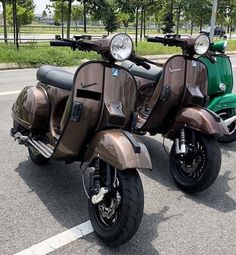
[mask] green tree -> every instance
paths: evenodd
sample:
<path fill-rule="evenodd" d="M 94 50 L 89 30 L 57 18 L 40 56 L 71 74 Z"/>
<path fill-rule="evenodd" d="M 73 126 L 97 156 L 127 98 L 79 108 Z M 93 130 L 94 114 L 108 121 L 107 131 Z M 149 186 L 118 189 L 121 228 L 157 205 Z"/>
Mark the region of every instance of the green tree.
<path fill-rule="evenodd" d="M 23 26 L 21 25 L 31 24 L 34 19 L 35 18 L 34 13 L 35 6 L 33 0 L 17 0 L 16 3 L 16 7 L 18 23 L 19 27 Z M 8 3 L 6 8 L 7 20 L 9 24 L 13 25 L 13 7 L 12 5 Z"/>
<path fill-rule="evenodd" d="M 116 1 L 112 0 L 91 0 L 87 1 L 90 3 L 90 12 L 94 20 L 101 20 L 103 23 L 108 34 L 113 32 L 116 31 L 119 26 L 118 17 L 118 10 L 119 12 L 118 6 Z"/>

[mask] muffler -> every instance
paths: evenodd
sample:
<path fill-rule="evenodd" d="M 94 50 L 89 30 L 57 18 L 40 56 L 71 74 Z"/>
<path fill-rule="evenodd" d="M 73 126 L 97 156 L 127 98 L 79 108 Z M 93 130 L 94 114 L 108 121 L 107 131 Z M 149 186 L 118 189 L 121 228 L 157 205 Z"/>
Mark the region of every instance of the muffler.
<path fill-rule="evenodd" d="M 234 122 L 236 122 L 236 115 L 234 116 L 229 118 L 225 120 L 224 119 L 224 123 L 225 123 L 227 127 L 229 126 Z"/>

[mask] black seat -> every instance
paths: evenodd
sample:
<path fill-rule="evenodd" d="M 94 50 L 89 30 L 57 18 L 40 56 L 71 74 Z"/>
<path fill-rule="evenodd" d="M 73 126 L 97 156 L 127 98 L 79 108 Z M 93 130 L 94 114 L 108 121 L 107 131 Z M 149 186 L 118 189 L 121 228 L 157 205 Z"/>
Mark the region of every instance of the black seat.
<path fill-rule="evenodd" d="M 162 74 L 163 70 L 163 68 L 157 66 L 152 64 L 148 64 L 150 65 L 150 69 L 148 70 L 141 66 L 138 66 L 134 63 L 128 60 L 122 62 L 121 66 L 126 68 L 135 76 L 136 76 L 152 80 L 159 81 L 160 78 Z"/>
<path fill-rule="evenodd" d="M 40 82 L 52 85 L 53 86 L 66 90 L 71 91 L 73 86 L 73 84 L 74 74 L 64 70 L 55 66 L 47 65 L 43 65 L 45 66 L 40 67 L 37 72 L 37 78 Z"/>

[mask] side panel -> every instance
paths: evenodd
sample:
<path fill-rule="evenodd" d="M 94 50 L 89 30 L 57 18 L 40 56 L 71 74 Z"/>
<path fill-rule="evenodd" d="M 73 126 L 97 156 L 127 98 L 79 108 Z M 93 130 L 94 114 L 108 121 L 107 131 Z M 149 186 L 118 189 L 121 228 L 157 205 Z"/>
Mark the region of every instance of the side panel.
<path fill-rule="evenodd" d="M 231 93 L 233 86 L 233 75 L 231 62 L 228 56 L 222 54 L 220 55 L 215 55 L 216 61 L 215 63 L 211 63 L 208 59 L 202 56 L 199 59 L 207 66 L 208 72 L 208 81 L 209 85 L 208 90 L 208 95 L 211 96 L 215 94 L 222 93 L 222 92 L 219 87 L 220 84 L 223 83 L 226 85 L 226 91 L 227 93 Z"/>
<path fill-rule="evenodd" d="M 99 120 L 102 107 L 102 98 L 104 78 L 104 67 L 102 63 L 88 62 L 80 67 L 76 72 L 74 80 L 74 87 L 72 93 L 68 102 L 62 118 L 64 129 L 58 144 L 54 153 L 53 158 L 61 158 L 76 157 L 83 148 L 83 146 L 90 135 L 95 131 L 97 124 Z M 80 103 L 82 106 L 81 115 L 79 121 L 74 121 L 71 117 L 72 108 L 74 102 Z"/>
<path fill-rule="evenodd" d="M 216 112 L 220 111 L 220 110 L 232 108 L 236 108 L 236 94 L 227 94 L 222 96 L 214 97 L 209 103 L 208 108 L 213 111 Z"/>
<path fill-rule="evenodd" d="M 172 111 L 176 112 L 176 108 L 181 104 L 183 97 L 185 86 L 185 81 L 186 59 L 182 56 L 176 56 L 169 59 L 165 64 L 162 78 L 160 79 L 158 83 L 151 99 L 150 106 L 152 110 L 147 120 L 142 128 L 145 131 L 154 132 L 159 132 L 162 127 L 164 121 L 166 126 L 171 123 L 171 118 L 167 118 Z"/>
<path fill-rule="evenodd" d="M 223 134 L 228 135 L 228 129 L 222 119 L 214 115 L 203 108 L 199 108 L 195 107 L 196 108 L 183 108 L 183 109 L 178 115 L 178 117 L 166 136 L 168 138 L 172 138 L 175 133 L 179 130 L 184 127 L 190 128 L 207 134 Z"/>
<path fill-rule="evenodd" d="M 23 89 L 17 98 L 16 102 L 13 107 L 12 117 L 24 127 L 27 129 L 39 130 L 44 133 L 48 128 L 49 112 L 49 106 L 47 94 L 43 87 L 37 85 L 36 87 L 32 86 L 28 86 Z"/>
<path fill-rule="evenodd" d="M 142 169 L 152 169 L 151 160 L 147 149 L 145 145 L 139 140 L 133 136 L 133 137 L 140 148 L 140 153 L 136 153 L 131 143 L 127 137 L 123 134 L 121 130 L 116 130 L 112 130 L 100 131 L 94 136 L 92 140 L 85 156 L 84 160 L 89 162 L 98 155 L 103 160 L 118 169 L 121 170 L 137 168 Z"/>

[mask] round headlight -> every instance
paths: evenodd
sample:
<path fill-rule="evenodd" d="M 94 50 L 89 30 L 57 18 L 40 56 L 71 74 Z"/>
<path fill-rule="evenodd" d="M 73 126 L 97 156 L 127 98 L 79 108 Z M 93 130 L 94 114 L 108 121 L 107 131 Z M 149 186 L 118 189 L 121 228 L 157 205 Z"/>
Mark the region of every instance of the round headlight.
<path fill-rule="evenodd" d="M 118 34 L 113 37 L 110 44 L 110 52 L 113 58 L 118 61 L 123 61 L 129 58 L 133 50 L 133 44 L 132 40 L 127 34 L 121 33 L 122 34 Z"/>
<path fill-rule="evenodd" d="M 195 51 L 198 55 L 202 55 L 206 53 L 208 50 L 210 45 L 210 41 L 208 37 L 209 36 L 203 35 L 199 35 L 195 40 L 194 47 Z"/>

